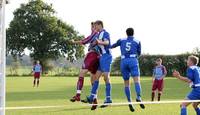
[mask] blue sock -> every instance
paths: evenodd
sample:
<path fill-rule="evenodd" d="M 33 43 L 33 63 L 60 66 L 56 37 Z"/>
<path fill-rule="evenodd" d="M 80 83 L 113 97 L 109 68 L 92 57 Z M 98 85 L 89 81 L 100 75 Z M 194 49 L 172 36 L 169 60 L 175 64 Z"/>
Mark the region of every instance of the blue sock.
<path fill-rule="evenodd" d="M 138 101 L 139 100 L 141 100 L 141 88 L 140 83 L 136 82 L 135 85 L 135 89 Z"/>
<path fill-rule="evenodd" d="M 106 83 L 106 100 L 109 101 L 111 100 L 111 84 L 110 83 Z"/>
<path fill-rule="evenodd" d="M 97 90 L 99 85 L 99 81 L 94 81 L 94 83 L 92 87 L 90 98 L 90 100 L 93 100 L 95 95 L 97 94 Z"/>
<path fill-rule="evenodd" d="M 200 115 L 200 108 L 196 108 L 195 110 L 197 114 L 198 115 Z"/>
<path fill-rule="evenodd" d="M 124 90 L 127 97 L 128 102 L 131 102 L 131 96 L 130 91 L 130 87 L 125 87 Z"/>
<path fill-rule="evenodd" d="M 182 107 L 181 110 L 181 115 L 187 115 L 187 111 L 186 107 Z"/>

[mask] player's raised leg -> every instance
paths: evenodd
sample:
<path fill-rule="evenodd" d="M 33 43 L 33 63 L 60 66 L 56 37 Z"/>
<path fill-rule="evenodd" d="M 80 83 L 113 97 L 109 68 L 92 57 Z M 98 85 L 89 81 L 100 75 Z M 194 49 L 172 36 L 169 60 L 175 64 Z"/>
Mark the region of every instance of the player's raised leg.
<path fill-rule="evenodd" d="M 137 102 L 141 102 L 142 101 L 141 96 L 141 90 L 140 77 L 138 76 L 134 76 L 136 77 L 133 77 L 135 87 L 136 97 L 137 95 L 136 100 Z M 140 106 L 143 110 L 145 108 L 144 104 L 140 104 Z"/>
<path fill-rule="evenodd" d="M 70 99 L 71 102 L 80 101 L 81 92 L 84 84 L 84 78 L 85 74 L 89 71 L 86 69 L 81 69 L 78 79 L 77 83 L 77 87 L 76 90 L 77 88 L 76 95 L 71 98 L 73 99 Z"/>
<path fill-rule="evenodd" d="M 130 87 L 129 80 L 124 80 L 124 84 L 125 86 L 124 91 L 126 95 L 128 102 L 132 102 L 131 95 Z M 134 109 L 132 104 L 129 104 L 129 108 L 131 112 L 134 112 L 136 110 Z"/>

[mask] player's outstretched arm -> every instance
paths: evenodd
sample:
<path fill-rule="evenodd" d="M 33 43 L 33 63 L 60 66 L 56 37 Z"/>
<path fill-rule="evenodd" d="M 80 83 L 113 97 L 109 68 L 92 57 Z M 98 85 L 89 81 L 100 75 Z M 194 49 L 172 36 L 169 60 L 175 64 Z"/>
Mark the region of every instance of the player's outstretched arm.
<path fill-rule="evenodd" d="M 120 38 L 117 42 L 111 45 L 111 49 L 116 48 L 116 47 L 120 46 L 121 42 Z"/>
<path fill-rule="evenodd" d="M 175 70 L 173 72 L 173 76 L 182 81 L 189 83 L 193 82 L 192 81 L 186 77 L 181 76 L 179 72 Z"/>

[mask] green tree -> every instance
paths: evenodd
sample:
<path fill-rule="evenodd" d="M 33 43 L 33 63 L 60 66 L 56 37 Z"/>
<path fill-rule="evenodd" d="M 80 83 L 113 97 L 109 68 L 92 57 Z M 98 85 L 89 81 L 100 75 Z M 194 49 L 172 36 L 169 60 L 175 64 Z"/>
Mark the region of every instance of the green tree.
<path fill-rule="evenodd" d="M 84 50 L 82 46 L 76 45 L 72 45 L 70 44 L 70 40 L 74 39 L 75 40 L 79 40 L 84 36 L 80 36 L 78 32 L 74 30 L 73 26 L 69 25 L 68 25 L 61 20 L 56 17 L 55 14 L 55 10 L 51 7 L 53 6 L 46 3 L 45 3 L 41 0 L 31 0 L 29 3 L 25 4 L 21 4 L 20 8 L 16 9 L 14 12 L 14 18 L 11 22 L 8 29 L 6 30 L 7 44 L 7 54 L 10 54 L 15 57 L 19 56 L 23 56 L 24 54 L 25 49 L 31 50 L 30 51 L 30 55 L 32 59 L 36 60 L 40 60 L 45 70 L 49 69 L 48 68 L 48 60 L 56 59 L 62 56 L 66 57 L 68 60 L 72 61 L 83 56 L 84 52 Z"/>

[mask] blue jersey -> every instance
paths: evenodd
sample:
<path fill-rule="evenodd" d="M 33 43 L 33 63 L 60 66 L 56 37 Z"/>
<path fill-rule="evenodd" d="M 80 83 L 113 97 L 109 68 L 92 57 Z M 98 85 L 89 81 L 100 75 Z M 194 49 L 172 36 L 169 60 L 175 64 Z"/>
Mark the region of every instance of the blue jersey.
<path fill-rule="evenodd" d="M 162 79 L 162 77 L 166 75 L 166 70 L 164 66 L 162 65 L 158 66 L 156 66 L 153 70 L 153 76 L 156 77 L 154 78 L 158 80 Z"/>
<path fill-rule="evenodd" d="M 200 67 L 196 66 L 192 66 L 188 68 L 187 71 L 187 75 L 188 79 L 190 79 L 193 83 L 194 84 L 200 84 Z"/>
<path fill-rule="evenodd" d="M 116 48 L 114 47 L 120 46 L 120 47 L 122 58 L 136 57 L 141 55 L 141 45 L 140 41 L 136 40 L 134 37 L 130 36 L 129 37 L 121 39 L 119 39 L 116 43 L 111 46 L 111 48 Z"/>
<path fill-rule="evenodd" d="M 128 37 L 123 39 L 119 39 L 116 43 L 111 46 L 111 48 L 116 48 L 114 47 L 120 46 L 121 54 L 121 58 L 122 58 L 120 66 L 122 74 L 124 80 L 129 80 L 131 74 L 132 77 L 139 77 L 140 75 L 139 64 L 137 58 L 137 56 L 141 55 L 141 46 L 140 41 L 136 40 L 134 37 L 130 36 Z"/>
<path fill-rule="evenodd" d="M 200 67 L 196 66 L 190 66 L 187 70 L 187 74 L 188 80 L 189 78 L 192 82 L 193 86 L 192 85 L 193 90 L 187 95 L 187 98 L 191 100 L 200 100 L 200 85 L 199 87 L 200 83 Z"/>
<path fill-rule="evenodd" d="M 106 54 L 104 53 L 109 54 L 111 54 L 110 47 L 110 37 L 109 33 L 105 30 L 103 29 L 100 33 L 99 31 L 98 38 L 100 40 L 105 41 L 109 41 L 109 44 L 107 45 L 97 45 L 101 48 L 100 49 L 101 54 Z"/>
<path fill-rule="evenodd" d="M 36 64 L 35 66 L 34 64 L 33 71 L 36 72 L 42 72 L 42 68 L 40 64 Z"/>

